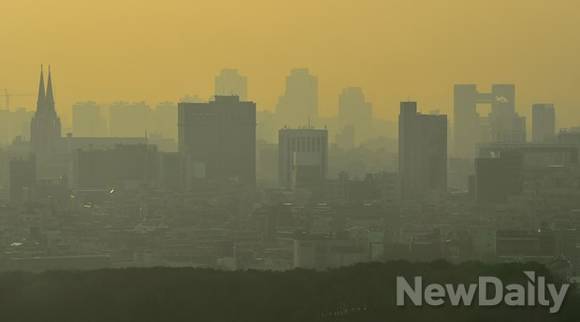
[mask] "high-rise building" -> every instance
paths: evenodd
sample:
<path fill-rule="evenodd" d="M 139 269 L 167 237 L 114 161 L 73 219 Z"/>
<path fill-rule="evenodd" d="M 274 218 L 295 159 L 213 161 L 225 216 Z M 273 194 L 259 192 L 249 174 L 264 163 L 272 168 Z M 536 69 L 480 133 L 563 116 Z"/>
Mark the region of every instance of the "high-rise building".
<path fill-rule="evenodd" d="M 73 134 L 78 137 L 102 137 L 107 135 L 107 126 L 106 121 L 102 113 L 101 108 L 96 102 L 88 101 L 90 102 L 79 102 L 73 105 L 72 110 Z"/>
<path fill-rule="evenodd" d="M 498 142 L 505 143 L 522 143 L 526 141 L 525 118 L 518 115 L 515 110 L 515 86 L 511 84 L 493 84 L 491 93 L 479 93 L 475 84 L 462 84 L 454 86 L 454 156 L 461 158 L 473 158 L 475 154 L 475 148 L 478 143 Z M 491 113 L 487 116 L 481 116 L 477 110 L 478 104 L 491 104 Z"/>
<path fill-rule="evenodd" d="M 147 127 L 150 114 L 150 107 L 143 102 L 134 103 L 116 102 L 111 105 L 109 109 L 109 127 L 110 135 L 114 137 L 144 137 L 147 133 Z"/>
<path fill-rule="evenodd" d="M 189 176 L 199 179 L 216 180 L 223 180 L 234 179 L 243 184 L 256 185 L 256 103 L 247 101 L 240 101 L 238 96 L 216 96 L 215 100 L 205 103 L 178 103 L 178 150 L 188 159 L 187 165 Z"/>
<path fill-rule="evenodd" d="M 46 91 L 44 87 L 44 77 L 42 69 L 41 71 L 39 85 L 36 111 L 31 121 L 31 140 L 32 150 L 38 155 L 45 155 L 51 152 L 59 143 L 61 139 L 61 123 L 56 111 L 54 97 L 51 72 L 49 66 L 48 81 Z"/>
<path fill-rule="evenodd" d="M 535 143 L 545 143 L 549 141 L 554 139 L 555 135 L 555 110 L 553 104 L 532 104 L 532 141 Z"/>
<path fill-rule="evenodd" d="M 355 142 L 358 143 L 362 142 L 370 138 L 372 133 L 373 118 L 372 113 L 372 105 L 366 101 L 362 89 L 358 87 L 350 87 L 343 89 L 339 97 L 339 121 L 341 129 L 348 127 L 353 127 L 355 138 Z"/>
<path fill-rule="evenodd" d="M 277 115 L 281 123 L 291 127 L 296 127 L 309 122 L 317 120 L 318 116 L 318 79 L 310 73 L 308 69 L 293 69 L 290 74 L 286 79 L 286 84 L 285 93 L 279 98 L 276 110 Z"/>
<path fill-rule="evenodd" d="M 416 102 L 401 102 L 399 118 L 399 173 L 401 184 L 400 189 L 401 199 L 420 199 L 433 195 L 445 194 L 447 187 L 447 115 L 426 115 L 418 113 Z"/>
<path fill-rule="evenodd" d="M 241 102 L 247 100 L 247 77 L 239 74 L 238 70 L 234 69 L 223 69 L 218 76 L 215 77 L 215 86 L 214 90 L 216 96 L 238 96 Z"/>
<path fill-rule="evenodd" d="M 279 158 L 278 170 L 279 174 L 279 185 L 287 189 L 302 188 L 320 188 L 326 180 L 328 168 L 328 131 L 325 129 L 303 128 L 296 129 L 284 128 L 279 130 L 278 154 Z"/>

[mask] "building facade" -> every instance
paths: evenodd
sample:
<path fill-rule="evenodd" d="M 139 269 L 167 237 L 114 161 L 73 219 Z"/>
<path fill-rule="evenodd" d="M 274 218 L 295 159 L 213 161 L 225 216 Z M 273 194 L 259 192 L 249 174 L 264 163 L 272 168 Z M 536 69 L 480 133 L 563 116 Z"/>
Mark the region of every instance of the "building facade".
<path fill-rule="evenodd" d="M 284 128 L 279 130 L 278 155 L 278 171 L 279 185 L 287 189 L 302 188 L 311 188 L 320 187 L 326 179 L 328 168 L 328 131 L 325 129 L 303 128 L 296 129 Z"/>
<path fill-rule="evenodd" d="M 244 184 L 255 186 L 256 177 L 256 103 L 247 101 L 240 101 L 238 96 L 216 96 L 215 100 L 205 103 L 178 103 L 178 150 L 187 160 L 188 176 L 198 179 L 215 180 L 234 180 Z"/>
<path fill-rule="evenodd" d="M 285 93 L 279 98 L 276 110 L 277 115 L 281 123 L 290 127 L 296 127 L 318 119 L 318 78 L 310 73 L 308 69 L 293 69 L 290 74 L 286 79 L 286 84 Z"/>
<path fill-rule="evenodd" d="M 447 115 L 428 115 L 417 113 L 417 102 L 402 102 L 400 106 L 399 123 L 399 161 L 400 191 L 402 199 L 421 199 L 430 194 L 438 194 L 445 193 L 447 189 Z"/>
<path fill-rule="evenodd" d="M 475 84 L 460 84 L 454 86 L 454 157 L 474 159 L 476 145 L 480 143 L 496 142 L 505 143 L 522 143 L 526 141 L 526 133 L 525 118 L 518 115 L 515 110 L 515 86 L 511 84 L 493 84 L 490 93 L 479 92 Z M 491 105 L 491 112 L 486 116 L 478 114 L 478 106 L 482 104 Z"/>
<path fill-rule="evenodd" d="M 556 128 L 555 121 L 555 110 L 553 104 L 532 104 L 532 141 L 535 143 L 546 143 L 554 140 Z"/>

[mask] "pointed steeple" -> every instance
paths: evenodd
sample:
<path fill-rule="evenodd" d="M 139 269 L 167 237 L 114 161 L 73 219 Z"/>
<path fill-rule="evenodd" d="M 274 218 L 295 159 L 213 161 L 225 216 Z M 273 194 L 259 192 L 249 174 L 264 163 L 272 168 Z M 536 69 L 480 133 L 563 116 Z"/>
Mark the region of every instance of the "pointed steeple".
<path fill-rule="evenodd" d="M 39 111 L 43 109 L 45 105 L 45 92 L 44 81 L 43 70 L 43 66 L 41 65 L 40 77 L 39 84 L 37 102 L 37 111 Z"/>
<path fill-rule="evenodd" d="M 46 106 L 48 110 L 53 111 L 55 110 L 55 103 L 54 99 L 52 81 L 50 64 L 49 66 L 48 73 L 48 77 L 46 93 Z"/>

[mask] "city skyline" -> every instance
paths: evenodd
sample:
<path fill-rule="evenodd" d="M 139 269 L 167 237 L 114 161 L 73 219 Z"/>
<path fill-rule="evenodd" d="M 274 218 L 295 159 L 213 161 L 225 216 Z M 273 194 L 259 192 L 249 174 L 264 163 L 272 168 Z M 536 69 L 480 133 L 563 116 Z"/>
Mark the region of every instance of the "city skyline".
<path fill-rule="evenodd" d="M 189 92 L 169 100 L 149 101 L 137 98 L 133 100 L 125 99 L 119 99 L 108 101 L 97 101 L 87 98 L 74 101 L 72 105 L 63 107 L 57 94 L 55 94 L 56 110 L 63 123 L 63 131 L 71 131 L 73 127 L 73 120 L 74 108 L 80 104 L 89 103 L 93 104 L 115 106 L 119 104 L 136 104 L 155 110 L 159 106 L 169 103 L 175 104 L 186 101 L 192 98 L 200 102 L 208 102 L 218 95 L 223 95 L 214 83 L 208 96 L 202 96 Z M 533 105 L 556 105 L 554 99 L 532 100 L 523 96 L 517 84 L 505 83 L 507 85 L 515 87 L 515 92 L 518 99 L 515 105 L 515 111 L 524 117 L 528 128 L 532 128 Z M 10 111 L 15 111 L 23 108 L 30 113 L 36 110 L 36 95 L 30 94 L 23 95 L 13 94 L 5 88 L 0 110 L 6 110 L 6 102 L 10 102 Z M 453 123 L 454 119 L 454 100 L 453 87 L 460 86 L 472 86 L 489 91 L 497 82 L 493 82 L 489 84 L 471 83 L 453 83 L 449 92 L 449 102 L 447 108 L 442 108 L 423 103 L 423 108 L 418 112 L 429 113 L 434 112 L 446 114 Z M 356 88 L 366 92 L 365 88 L 354 86 L 345 86 L 334 95 L 335 101 L 331 111 L 320 109 L 319 118 L 324 119 L 340 119 L 340 113 L 341 98 L 345 90 Z M 368 95 L 367 100 L 370 105 L 373 118 L 390 122 L 396 122 L 398 114 L 385 115 L 381 106 L 377 107 L 372 100 L 368 100 Z M 563 114 L 566 110 L 566 106 L 558 106 L 559 116 L 555 119 L 557 128 L 565 128 L 577 126 L 575 119 L 566 118 Z M 279 102 L 272 108 L 260 108 L 256 99 L 250 96 L 245 99 L 257 103 L 257 112 L 267 112 L 276 113 Z M 491 110 L 491 105 L 484 101 L 476 111 L 485 117 Z M 214 77 L 219 77 L 220 73 L 233 71 L 239 73 L 239 69 L 231 68 L 223 68 L 215 73 Z M 409 96 L 398 98 L 397 104 L 402 101 L 411 100 L 420 103 L 425 101 Z M 287 72 L 290 74 L 296 70 L 312 71 L 307 68 L 293 68 Z M 314 120 L 307 117 L 301 122 L 305 125 Z M 283 96 L 286 85 L 282 85 L 281 91 L 278 100 Z M 19 102 L 31 100 L 31 104 L 15 104 L 14 101 Z M 320 90 L 317 89 L 319 101 L 321 99 Z M 246 74 L 242 73 L 243 78 L 247 81 Z M 234 93 L 227 95 L 238 96 Z M 39 66 L 42 70 L 43 63 Z M 313 77 L 318 78 L 316 73 Z M 53 91 L 58 92 L 58 88 Z M 323 126 L 325 124 L 316 124 Z"/>
<path fill-rule="evenodd" d="M 162 6 L 148 3 L 128 12 L 134 1 L 105 1 L 98 4 L 79 4 L 66 0 L 57 0 L 48 5 L 22 1 L 10 3 L 0 16 L 0 34 L 18 30 L 20 37 L 7 37 L 5 57 L 0 86 L 14 93 L 32 93 L 38 64 L 51 62 L 57 70 L 58 87 L 54 90 L 64 124 L 70 124 L 71 107 L 76 101 L 91 100 L 109 102 L 119 100 L 158 102 L 177 99 L 187 93 L 206 98 L 212 95 L 214 78 L 222 68 L 236 68 L 248 78 L 248 98 L 256 101 L 258 110 L 274 110 L 277 99 L 283 91 L 284 78 L 292 68 L 308 67 L 320 80 L 320 115 L 333 115 L 338 108 L 338 95 L 343 88 L 351 86 L 361 87 L 381 118 L 396 120 L 398 101 L 408 98 L 418 101 L 426 110 L 438 109 L 447 114 L 451 111 L 451 87 L 458 82 L 480 84 L 505 83 L 517 84 L 519 100 L 518 110 L 529 117 L 528 107 L 537 102 L 550 102 L 558 106 L 563 126 L 569 126 L 580 116 L 575 108 L 580 102 L 571 94 L 578 77 L 571 72 L 578 64 L 575 57 L 579 50 L 574 1 L 518 1 L 425 1 L 409 4 L 404 1 L 312 2 L 302 1 L 276 5 L 256 0 L 243 2 L 221 1 L 192 5 L 185 1 L 173 0 Z M 13 98 L 13 106 L 34 107 L 32 97 Z M 206 27 L 213 20 L 211 32 Z M 118 33 L 109 32 L 114 25 Z"/>
<path fill-rule="evenodd" d="M 0 5 L 0 37 L 3 49 L 0 64 L 0 321 L 225 321 L 320 321 L 580 321 L 580 236 L 580 99 L 575 90 L 580 81 L 580 4 L 571 0 L 292 0 L 137 1 L 17 0 Z"/>

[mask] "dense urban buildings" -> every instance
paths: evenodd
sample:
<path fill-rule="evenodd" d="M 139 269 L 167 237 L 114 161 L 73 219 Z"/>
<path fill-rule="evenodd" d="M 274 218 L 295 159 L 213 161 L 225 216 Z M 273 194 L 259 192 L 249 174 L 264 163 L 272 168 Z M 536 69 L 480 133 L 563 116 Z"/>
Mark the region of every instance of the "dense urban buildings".
<path fill-rule="evenodd" d="M 580 242 L 578 214 L 580 207 L 579 129 L 571 128 L 556 132 L 552 107 L 544 105 L 532 118 L 532 134 L 543 132 L 541 142 L 526 142 L 524 121 L 515 111 L 515 91 L 513 85 L 495 85 L 490 93 L 478 93 L 474 84 L 455 87 L 457 115 L 475 120 L 468 156 L 448 158 L 447 139 L 449 134 L 447 116 L 437 112 L 419 113 L 416 102 L 401 102 L 398 125 L 374 119 L 371 107 L 360 88 L 348 87 L 339 94 L 337 115 L 321 117 L 316 111 L 318 80 L 304 69 L 292 71 L 287 80 L 287 90 L 276 110 L 257 110 L 256 103 L 241 99 L 240 86 L 224 81 L 228 95 L 218 95 L 208 102 L 187 96 L 178 104 L 166 100 L 150 107 L 147 103 L 77 103 L 73 108 L 72 133 L 57 134 L 55 130 L 59 118 L 51 99 L 52 83 L 44 90 L 42 74 L 35 124 L 28 132 L 37 139 L 36 130 L 43 129 L 53 148 L 36 151 L 26 135 L 11 137 L 0 150 L 0 239 L 4 256 L 0 268 L 38 271 L 54 268 L 84 269 L 161 266 L 283 270 L 295 268 L 325 269 L 368 261 L 403 260 L 419 261 L 443 259 L 456 263 L 472 260 L 491 262 L 516 262 L 528 257 L 549 265 L 558 261 L 566 272 L 579 272 L 580 257 L 576 250 Z M 244 77 L 230 71 L 222 72 L 216 81 L 228 78 L 246 81 Z M 479 115 L 477 104 L 491 104 L 491 115 Z M 464 126 L 460 118 L 453 124 L 457 128 Z"/>
<path fill-rule="evenodd" d="M 399 118 L 399 172 L 401 183 L 401 199 L 419 199 L 431 196 L 442 196 L 447 190 L 447 117 L 443 115 L 428 115 L 417 112 L 417 102 L 401 102 Z"/>

